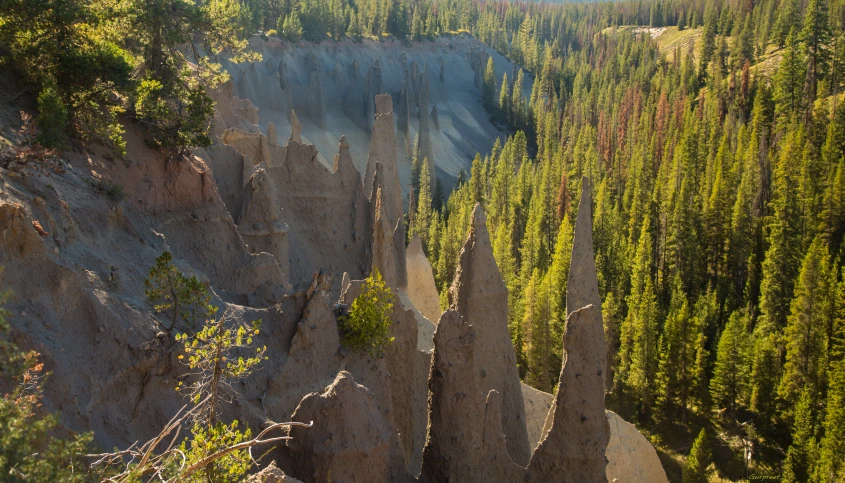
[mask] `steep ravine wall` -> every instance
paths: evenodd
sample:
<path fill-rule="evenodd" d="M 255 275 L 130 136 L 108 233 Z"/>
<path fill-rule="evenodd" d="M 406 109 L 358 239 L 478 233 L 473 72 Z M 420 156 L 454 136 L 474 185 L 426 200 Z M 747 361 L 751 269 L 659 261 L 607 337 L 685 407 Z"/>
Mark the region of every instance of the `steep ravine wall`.
<path fill-rule="evenodd" d="M 237 95 L 258 107 L 258 126 L 267 135 L 267 122 L 275 124 L 280 144 L 291 135 L 290 111 L 295 109 L 302 125 L 304 142 L 315 145 L 319 153 L 334 153 L 341 135 L 346 137 L 356 166 L 363 176 L 371 137 L 375 94 L 390 93 L 396 107 L 396 149 L 399 154 L 398 172 L 406 205 L 410 175 L 410 159 L 407 150 L 419 135 L 423 154 L 433 160 L 445 193 L 449 192 L 460 170 L 469 171 L 475 153 L 489 153 L 496 138 L 506 138 L 504 127 L 491 124 L 489 114 L 482 105 L 482 91 L 476 80 L 487 64 L 478 66 L 479 51 L 494 58 L 498 83 L 506 71 L 512 83 L 514 65 L 504 57 L 468 36 L 455 36 L 407 44 L 393 40 L 375 42 L 370 40 L 291 44 L 274 39 L 253 39 L 249 46 L 264 56 L 260 63 L 242 65 L 220 60 L 232 77 Z M 531 78 L 526 73 L 525 96 L 530 96 Z M 321 157 L 321 161 L 330 167 L 331 156 Z M 430 118 L 432 109 L 436 114 L 436 122 Z"/>

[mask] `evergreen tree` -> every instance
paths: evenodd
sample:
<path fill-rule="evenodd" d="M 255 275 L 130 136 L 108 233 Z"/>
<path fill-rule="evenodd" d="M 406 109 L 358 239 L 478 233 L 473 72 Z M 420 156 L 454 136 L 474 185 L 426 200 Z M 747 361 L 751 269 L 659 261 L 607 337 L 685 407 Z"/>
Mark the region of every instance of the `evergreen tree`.
<path fill-rule="evenodd" d="M 493 57 L 489 56 L 483 76 L 483 99 L 488 109 L 492 111 L 497 104 L 496 95 L 496 84 L 495 71 Z"/>
<path fill-rule="evenodd" d="M 744 406 L 749 399 L 750 394 L 751 356 L 752 347 L 746 330 L 747 318 L 737 310 L 730 317 L 719 339 L 713 377 L 710 382 L 711 397 L 717 411 L 723 409 L 733 412 L 737 407 Z"/>
<path fill-rule="evenodd" d="M 432 214 L 433 216 L 433 208 L 429 170 L 425 167 L 428 162 L 426 157 L 424 159 L 419 172 L 419 197 L 416 203 L 416 212 L 414 215 L 414 225 L 413 230 L 410 234 L 411 238 L 415 235 L 419 236 L 421 242 L 425 253 L 431 258 L 433 251 L 433 244 L 437 243 L 437 239 L 430 236 L 433 225 Z"/>
<path fill-rule="evenodd" d="M 785 483 L 806 482 L 812 473 L 812 465 L 815 458 L 816 447 L 815 432 L 815 407 L 816 396 L 811 387 L 805 387 L 801 394 L 795 410 L 794 422 L 792 428 L 792 443 L 789 447 L 784 465 L 781 481 Z"/>
<path fill-rule="evenodd" d="M 477 153 L 472 163 L 470 177 L 470 184 L 471 202 L 474 206 L 475 203 L 483 203 L 486 190 L 485 181 L 483 178 L 481 155 Z"/>
<path fill-rule="evenodd" d="M 828 7 L 826 0 L 809 0 L 806 10 L 801 38 L 807 50 L 807 100 L 812 103 L 815 99 L 818 82 L 823 79 L 828 69 L 830 58 L 829 45 L 832 37 L 829 24 Z"/>
<path fill-rule="evenodd" d="M 768 247 L 762 266 L 763 278 L 761 285 L 761 298 L 760 303 L 761 321 L 759 325 L 768 331 L 785 327 L 794 284 L 800 268 L 801 236 L 801 224 L 798 194 L 797 160 L 802 150 L 803 136 L 797 133 L 792 133 L 782 141 L 781 154 L 775 169 L 772 205 L 774 211 L 769 228 Z"/>
<path fill-rule="evenodd" d="M 796 31 L 792 29 L 786 39 L 786 46 L 779 66 L 774 78 L 774 98 L 776 108 L 775 112 L 779 127 L 783 129 L 785 123 L 791 122 L 795 114 L 802 111 L 804 107 L 804 86 L 806 75 L 806 65 L 801 50 Z"/>
<path fill-rule="evenodd" d="M 831 303 L 830 280 L 826 250 L 820 237 L 815 238 L 804 259 L 791 305 L 790 313 L 785 331 L 786 349 L 786 361 L 778 393 L 789 404 L 795 404 L 802 391 L 809 391 L 810 397 L 817 398 L 821 393 L 825 370 L 827 365 L 826 356 L 827 335 L 830 325 Z"/>
<path fill-rule="evenodd" d="M 622 343 L 619 374 L 635 401 L 641 414 L 646 416 L 650 413 L 655 394 L 655 380 L 658 368 L 658 308 L 652 275 L 652 257 L 653 245 L 649 217 L 643 223 L 634 266 L 631 277 L 631 294 L 628 299 L 629 313 L 623 324 L 621 338 Z"/>
<path fill-rule="evenodd" d="M 774 39 L 778 46 L 782 48 L 787 44 L 787 39 L 791 30 L 800 31 L 801 27 L 801 0 L 781 0 L 781 4 L 778 10 L 778 15 L 773 34 Z"/>
<path fill-rule="evenodd" d="M 683 411 L 687 409 L 691 394 L 696 385 L 695 378 L 696 374 L 695 367 L 700 338 L 699 319 L 692 315 L 686 295 L 683 290 L 680 277 L 676 276 L 674 284 L 669 312 L 664 323 L 661 348 L 659 374 L 658 404 L 663 406 L 662 417 L 669 417 L 681 410 L 681 416 L 686 417 Z"/>
<path fill-rule="evenodd" d="M 505 72 L 502 79 L 499 96 L 498 105 L 500 111 L 504 114 L 506 118 L 510 118 L 511 106 L 511 101 L 510 97 L 511 95 L 510 86 L 508 81 L 507 72 Z"/>
<path fill-rule="evenodd" d="M 842 457 L 845 452 L 845 280 L 839 283 L 835 308 L 835 314 L 829 346 L 829 355 L 828 376 L 829 386 L 826 406 L 827 410 L 823 423 L 824 435 L 820 442 L 818 462 L 815 468 L 815 480 L 821 482 L 832 482 L 840 480 L 845 474 L 845 462 Z"/>
<path fill-rule="evenodd" d="M 703 428 L 699 433 L 695 441 L 683 467 L 682 478 L 682 483 L 708 483 L 710 471 L 709 468 L 712 459 L 711 444 L 707 429 Z"/>

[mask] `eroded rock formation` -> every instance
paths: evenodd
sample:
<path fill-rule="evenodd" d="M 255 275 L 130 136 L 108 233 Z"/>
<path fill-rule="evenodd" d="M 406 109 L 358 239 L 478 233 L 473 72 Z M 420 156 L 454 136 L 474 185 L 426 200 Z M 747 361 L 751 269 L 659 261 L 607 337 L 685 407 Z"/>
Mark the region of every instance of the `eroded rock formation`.
<path fill-rule="evenodd" d="M 385 222 L 392 232 L 397 220 L 403 216 L 401 190 L 399 180 L 392 100 L 389 94 L 375 96 L 376 111 L 364 183 L 364 189 L 366 193 L 375 193 L 374 181 L 377 165 L 381 165 L 383 171 L 382 184 L 382 194 L 386 218 Z"/>
<path fill-rule="evenodd" d="M 508 290 L 496 265 L 486 226 L 486 217 L 481 205 L 477 204 L 473 212 L 471 230 L 459 256 L 459 263 L 453 284 L 449 290 L 450 308 L 458 312 L 474 327 L 479 346 L 485 349 L 475 353 L 475 371 L 477 383 L 484 394 L 494 389 L 502 395 L 502 425 L 508 445 L 508 452 L 517 464 L 527 464 L 530 454 L 525 419 L 525 413 L 515 355 L 508 328 Z"/>
<path fill-rule="evenodd" d="M 529 480 L 536 481 L 589 482 L 604 482 L 606 466 L 605 451 L 610 437 L 608 424 L 604 412 L 604 378 L 606 359 L 600 309 L 593 304 L 572 312 L 567 319 L 564 337 L 565 361 L 562 368 L 551 429 L 532 455 L 528 468 Z"/>
<path fill-rule="evenodd" d="M 365 122 L 364 113 L 364 102 L 362 96 L 362 87 L 360 79 L 359 65 L 356 58 L 350 68 L 348 78 L 348 89 L 345 96 L 343 105 L 345 114 L 358 125 L 363 127 Z"/>
<path fill-rule="evenodd" d="M 290 263 L 287 238 L 288 230 L 287 224 L 283 220 L 281 206 L 278 197 L 278 189 L 272 180 L 264 169 L 257 169 L 248 182 L 242 211 L 237 222 L 239 232 L 252 253 L 266 252 L 274 256 L 284 274 L 290 274 Z"/>
<path fill-rule="evenodd" d="M 309 114 L 312 121 L 319 127 L 325 129 L 326 125 L 326 108 L 322 80 L 322 74 L 318 63 L 313 53 L 308 53 L 310 54 L 306 59 L 306 65 L 308 69 L 308 75 L 309 83 L 308 87 L 309 93 L 308 102 L 309 100 Z"/>
<path fill-rule="evenodd" d="M 295 111 L 291 110 L 290 114 L 291 130 L 291 134 L 288 142 L 302 143 L 301 133 L 302 129 L 301 123 L 296 115 Z"/>
<path fill-rule="evenodd" d="M 480 466 L 482 455 L 484 420 L 484 400 L 479 388 L 476 363 L 477 330 L 455 310 L 447 310 L 441 317 L 434 336 L 434 351 L 429 379 L 429 428 L 423 457 L 421 481 L 430 482 L 452 481 L 457 482 L 481 482 Z"/>
<path fill-rule="evenodd" d="M 130 132 L 127 163 L 102 163 L 103 175 L 132 194 L 120 204 L 92 196 L 76 173 L 90 168 L 89 160 L 75 152 L 73 182 L 55 189 L 34 176 L 6 191 L 0 206 L 0 262 L 19 299 L 14 301 L 15 324 L 27 330 L 27 344 L 41 349 L 58 382 L 46 390 L 47 401 L 62 401 L 69 427 L 95 429 L 106 446 L 123 443 L 114 428 L 142 437 L 167 420 L 182 404 L 171 383 L 182 374 L 176 361 L 150 352 L 147 344 L 159 329 L 140 294 L 147 269 L 163 249 L 173 251 L 181 271 L 198 276 L 211 287 L 214 302 L 236 321 L 264 320 L 259 343 L 268 345 L 269 362 L 241 385 L 243 400 L 226 408 L 226 416 L 256 428 L 268 420 L 314 421 L 314 427 L 291 429 L 292 440 L 277 452 L 280 468 L 304 481 L 411 481 L 421 471 L 419 481 L 604 481 L 604 454 L 616 454 L 623 466 L 607 466 L 608 476 L 637 457 L 625 449 L 644 447 L 635 430 L 619 421 L 622 448 L 607 445 L 609 416 L 604 416 L 604 345 L 591 235 L 589 183 L 584 180 L 571 264 L 564 345 L 566 356 L 548 429 L 531 460 L 524 400 L 507 326 L 507 290 L 495 264 L 481 207 L 476 207 L 450 295 L 451 310 L 442 314 L 431 270 L 417 238 L 406 251 L 392 100 L 384 91 L 380 63 L 374 62 L 368 73 L 367 92 L 348 90 L 344 107 L 361 115 L 370 104 L 373 136 L 364 180 L 355 167 L 346 138 L 341 136 L 332 171 L 319 161 L 315 146 L 304 144 L 299 121 L 291 108 L 291 139 L 280 147 L 274 123 L 261 135 L 256 108 L 249 101 L 235 98 L 231 81 L 214 94 L 219 104 L 214 131 L 221 141 L 181 163 L 170 163 L 145 147 L 139 135 Z M 391 328 L 392 343 L 380 358 L 342 348 L 335 310 L 354 301 L 364 277 L 374 269 L 381 271 L 394 295 Z M 431 123 L 437 124 L 437 106 L 430 106 L 428 72 L 411 63 L 396 111 L 406 144 L 412 116 L 419 105 L 421 149 L 430 154 Z M 256 92 L 258 75 L 290 94 L 292 82 L 305 91 L 321 93 L 319 60 L 310 54 L 307 85 L 287 74 L 284 62 L 249 66 L 237 79 L 238 93 Z M 272 465 L 249 481 L 294 481 Z M 307 117 L 320 124 L 320 95 L 302 101 Z M 337 62 L 328 77 L 335 81 L 345 73 Z M 82 366 L 89 367 L 90 378 L 74 377 Z M 649 470 L 636 473 L 645 480 L 659 474 Z M 358 83 L 356 63 L 347 83 Z M 112 394 L 129 394 L 114 404 Z M 56 311 L 56 300 L 68 301 Z"/>
<path fill-rule="evenodd" d="M 390 427 L 376 409 L 375 398 L 370 390 L 356 383 L 352 375 L 345 371 L 339 373 L 332 384 L 321 394 L 313 393 L 303 398 L 292 417 L 293 421 L 308 423 L 314 421 L 314 426 L 309 428 L 292 427 L 287 447 L 292 454 L 297 473 L 306 477 L 308 481 L 372 482 L 387 481 L 391 433 Z"/>

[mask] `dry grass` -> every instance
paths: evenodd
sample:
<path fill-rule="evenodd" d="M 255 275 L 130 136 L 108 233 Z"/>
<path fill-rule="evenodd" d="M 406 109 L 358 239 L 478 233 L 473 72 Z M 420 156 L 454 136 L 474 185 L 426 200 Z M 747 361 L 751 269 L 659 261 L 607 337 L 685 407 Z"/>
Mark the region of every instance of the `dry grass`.
<path fill-rule="evenodd" d="M 655 39 L 661 52 L 669 62 L 673 61 L 676 49 L 680 51 L 682 55 L 687 53 L 692 46 L 694 57 L 697 56 L 699 48 L 698 41 L 702 34 L 703 30 L 702 28 L 678 30 L 677 26 L 668 27 L 659 35 Z"/>

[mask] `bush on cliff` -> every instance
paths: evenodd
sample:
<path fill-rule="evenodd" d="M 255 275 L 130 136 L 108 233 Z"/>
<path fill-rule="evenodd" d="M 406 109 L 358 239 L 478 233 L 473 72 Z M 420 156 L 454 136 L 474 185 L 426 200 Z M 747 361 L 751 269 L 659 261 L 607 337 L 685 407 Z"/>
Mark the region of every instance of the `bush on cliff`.
<path fill-rule="evenodd" d="M 390 316 L 393 306 L 393 296 L 389 288 L 385 284 L 383 279 L 378 270 L 374 269 L 372 274 L 364 281 L 360 295 L 353 302 L 348 315 L 342 316 L 339 320 L 339 327 L 342 344 L 349 349 L 365 351 L 374 357 L 382 356 L 385 347 L 395 339 L 389 335 L 391 322 Z"/>

